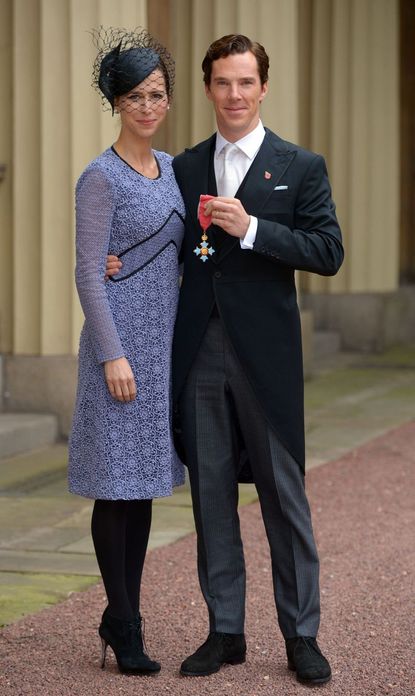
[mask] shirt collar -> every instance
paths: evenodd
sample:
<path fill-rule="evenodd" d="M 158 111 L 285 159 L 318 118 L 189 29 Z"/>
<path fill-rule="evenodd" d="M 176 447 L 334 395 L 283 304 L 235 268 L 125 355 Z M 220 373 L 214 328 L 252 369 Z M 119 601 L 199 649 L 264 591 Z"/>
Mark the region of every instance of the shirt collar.
<path fill-rule="evenodd" d="M 252 160 L 258 151 L 262 143 L 265 136 L 265 131 L 261 119 L 257 126 L 252 131 L 242 138 L 234 143 L 248 158 Z M 218 155 L 229 142 L 223 137 L 219 131 L 217 131 L 216 138 L 215 154 Z"/>

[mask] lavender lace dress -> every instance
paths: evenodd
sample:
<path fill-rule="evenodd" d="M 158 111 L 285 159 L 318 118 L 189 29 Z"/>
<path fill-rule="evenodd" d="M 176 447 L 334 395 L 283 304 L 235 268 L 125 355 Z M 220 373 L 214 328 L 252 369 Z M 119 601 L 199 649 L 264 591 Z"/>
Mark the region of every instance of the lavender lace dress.
<path fill-rule="evenodd" d="M 92 499 L 146 499 L 170 495 L 173 487 L 184 482 L 184 469 L 174 449 L 170 426 L 171 345 L 178 298 L 178 255 L 183 235 L 184 205 L 172 171 L 171 156 L 155 151 L 161 175 L 155 181 L 141 176 L 109 148 L 87 167 L 78 181 L 76 192 L 76 246 L 77 252 L 76 283 L 86 320 L 81 334 L 79 353 L 79 377 L 75 410 L 69 444 L 69 491 Z M 137 384 L 137 398 L 131 402 L 119 402 L 112 398 L 104 378 L 104 361 L 125 356 L 130 364 Z M 118 255 L 124 263 L 121 272 L 112 280 L 103 282 L 107 253 Z"/>

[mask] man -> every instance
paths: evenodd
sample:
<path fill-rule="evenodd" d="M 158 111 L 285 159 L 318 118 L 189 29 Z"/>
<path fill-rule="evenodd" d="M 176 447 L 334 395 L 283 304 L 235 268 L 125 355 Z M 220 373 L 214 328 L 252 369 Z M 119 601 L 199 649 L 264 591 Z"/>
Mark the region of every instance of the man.
<path fill-rule="evenodd" d="M 323 158 L 286 142 L 261 125 L 260 106 L 268 91 L 268 58 L 263 47 L 241 35 L 229 35 L 211 44 L 202 65 L 206 94 L 215 109 L 218 131 L 214 136 L 174 158 L 174 169 L 186 206 L 186 229 L 183 249 L 184 271 L 173 348 L 173 395 L 181 425 L 184 450 L 190 478 L 198 543 L 198 569 L 201 589 L 208 608 L 211 632 L 204 644 L 182 663 L 181 673 L 186 676 L 205 676 L 219 670 L 222 664 L 245 662 L 246 646 L 244 634 L 245 594 L 245 567 L 237 512 L 238 479 L 255 481 L 270 547 L 278 622 L 286 642 L 288 665 L 302 682 L 315 685 L 327 682 L 331 676 L 330 665 L 315 642 L 319 624 L 318 559 L 304 487 L 304 436 L 301 334 L 293 271 L 300 269 L 324 275 L 335 275 L 343 260 L 341 237 Z M 213 222 L 202 242 L 197 216 L 200 193 L 214 196 L 201 209 Z"/>

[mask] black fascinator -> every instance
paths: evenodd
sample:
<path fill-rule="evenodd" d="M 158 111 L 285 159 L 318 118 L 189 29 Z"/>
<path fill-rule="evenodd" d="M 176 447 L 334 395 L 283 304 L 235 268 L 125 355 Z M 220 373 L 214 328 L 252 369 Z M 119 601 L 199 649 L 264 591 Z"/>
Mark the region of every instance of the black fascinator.
<path fill-rule="evenodd" d="M 170 53 L 144 29 L 138 28 L 133 31 L 117 28 L 108 28 L 100 27 L 92 32 L 93 40 L 98 52 L 93 67 L 93 79 L 92 84 L 101 96 L 103 108 L 111 108 L 114 113 L 114 102 L 116 97 L 126 94 L 148 77 L 155 69 L 160 68 L 165 81 L 167 94 L 171 99 L 174 83 L 174 61 Z"/>

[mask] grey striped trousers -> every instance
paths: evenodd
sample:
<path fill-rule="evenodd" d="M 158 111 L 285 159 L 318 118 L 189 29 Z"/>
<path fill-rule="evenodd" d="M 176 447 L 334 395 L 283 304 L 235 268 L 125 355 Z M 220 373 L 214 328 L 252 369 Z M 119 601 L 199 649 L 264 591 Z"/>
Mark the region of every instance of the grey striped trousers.
<path fill-rule="evenodd" d="M 211 632 L 243 633 L 245 613 L 245 566 L 237 507 L 238 501 L 237 466 L 241 446 L 247 450 L 258 495 L 271 553 L 274 593 L 279 625 L 285 638 L 297 636 L 316 636 L 319 624 L 319 562 L 313 534 L 309 507 L 304 488 L 304 477 L 298 465 L 267 424 L 249 384 L 217 317 L 212 317 L 203 341 L 186 383 L 180 403 L 184 443 L 192 493 L 194 515 L 197 532 L 198 570 L 201 589 L 208 608 Z"/>

